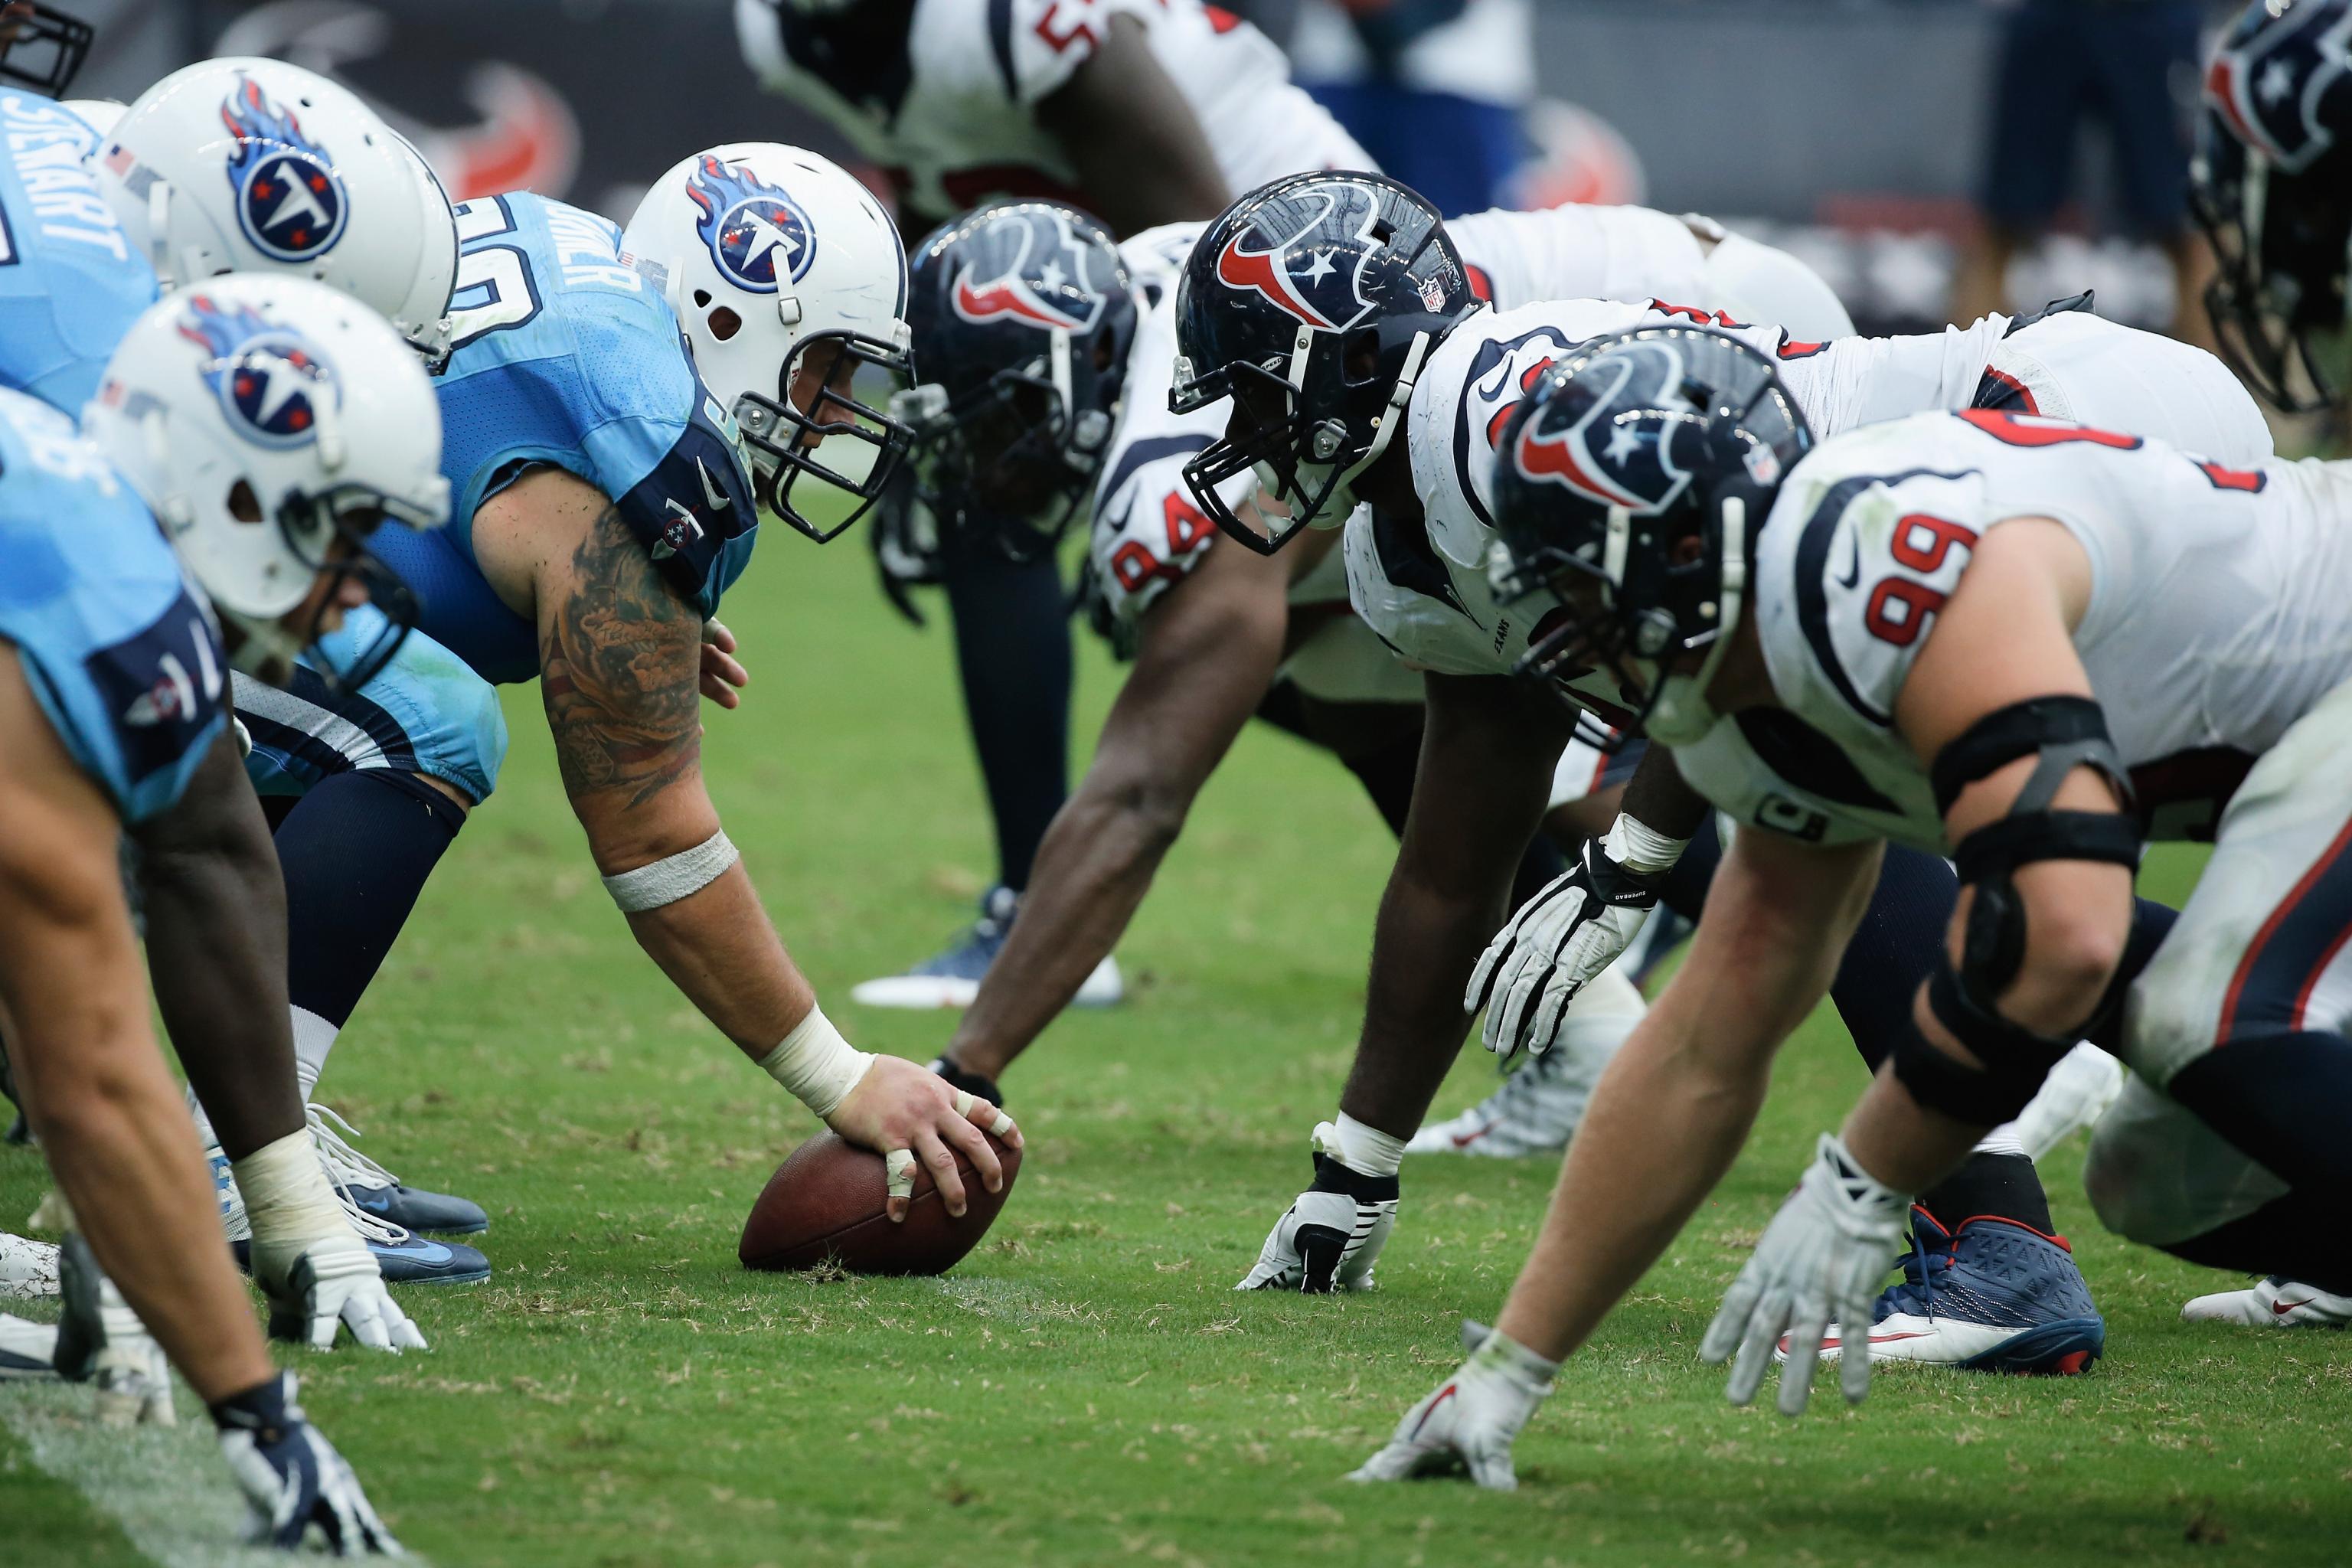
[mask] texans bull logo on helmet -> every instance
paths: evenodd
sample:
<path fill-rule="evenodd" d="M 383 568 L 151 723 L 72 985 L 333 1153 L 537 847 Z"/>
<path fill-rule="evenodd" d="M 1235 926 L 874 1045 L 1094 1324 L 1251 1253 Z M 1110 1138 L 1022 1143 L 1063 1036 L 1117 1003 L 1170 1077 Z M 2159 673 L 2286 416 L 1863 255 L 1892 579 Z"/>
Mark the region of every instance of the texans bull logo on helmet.
<path fill-rule="evenodd" d="M 1525 423 L 1511 456 L 1519 474 L 1533 483 L 1555 483 L 1603 506 L 1654 514 L 1667 508 L 1690 483 L 1692 474 L 1674 464 L 1671 437 L 1681 416 L 1697 413 L 1679 391 L 1685 373 L 1682 353 L 1668 342 L 1637 342 L 1617 349 L 1578 374 L 1569 384 L 1584 397 L 1563 397 Z M 1555 416 L 1572 410 L 1572 416 L 1563 426 Z"/>
<path fill-rule="evenodd" d="M 2205 74 L 2205 99 L 2243 142 L 2289 174 L 2303 172 L 2332 147 L 2334 137 L 2321 119 L 2321 104 L 2352 68 L 2352 13 L 2312 6 L 2301 19 L 2287 12 L 2283 24 L 2268 20 L 2249 38 L 2231 37 L 2218 49 Z"/>
<path fill-rule="evenodd" d="M 302 262 L 331 250 L 344 231 L 349 213 L 348 193 L 327 151 L 308 138 L 293 112 L 279 108 L 253 79 L 241 74 L 238 86 L 222 104 L 222 120 L 235 140 L 226 174 L 236 194 L 238 220 L 247 238 L 264 254 L 280 262 Z"/>
<path fill-rule="evenodd" d="M 950 303 L 958 318 L 975 323 L 1013 321 L 1048 331 L 1087 333 L 1098 322 L 1108 301 L 1089 284 L 1085 250 L 1063 213 L 1042 209 L 1024 212 L 997 228 L 1018 230 L 1018 249 L 998 277 L 976 281 L 970 263 L 961 269 L 951 284 Z"/>
<path fill-rule="evenodd" d="M 762 293 L 776 293 L 783 280 L 799 281 L 814 261 L 815 237 L 807 216 L 785 191 L 742 169 L 705 154 L 687 180 L 687 195 L 701 211 L 696 226 L 721 273 L 744 289 Z"/>
<path fill-rule="evenodd" d="M 225 309 L 200 292 L 191 296 L 178 329 L 183 336 L 208 351 L 201 372 L 215 394 L 229 426 L 258 445 L 280 449 L 298 447 L 315 438 L 320 408 L 338 395 L 332 368 L 298 332 L 272 322 L 249 307 L 236 304 Z"/>
<path fill-rule="evenodd" d="M 1293 200 L 1268 203 L 1248 225 L 1231 237 L 1216 258 L 1216 277 L 1226 288 L 1255 292 L 1308 328 L 1333 331 L 1347 331 L 1371 314 L 1376 305 L 1365 297 L 1360 282 L 1365 261 L 1378 247 L 1370 243 L 1381 210 L 1374 192 L 1363 186 L 1339 184 L 1312 190 Z M 1311 204 L 1303 217 L 1295 216 L 1301 204 Z"/>

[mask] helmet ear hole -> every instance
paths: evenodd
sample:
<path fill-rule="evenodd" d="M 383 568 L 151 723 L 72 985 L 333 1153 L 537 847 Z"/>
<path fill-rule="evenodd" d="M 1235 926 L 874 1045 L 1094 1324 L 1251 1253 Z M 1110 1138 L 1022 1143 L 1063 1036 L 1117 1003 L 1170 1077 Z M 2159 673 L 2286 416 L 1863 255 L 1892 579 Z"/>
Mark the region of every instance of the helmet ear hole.
<path fill-rule="evenodd" d="M 265 521 L 257 498 L 247 480 L 239 479 L 230 489 L 226 504 L 230 513 L 237 521 L 252 524 L 258 524 Z"/>
<path fill-rule="evenodd" d="M 730 307 L 721 306 L 709 311 L 705 321 L 713 337 L 722 342 L 731 340 L 742 328 L 742 321 L 740 315 Z"/>
<path fill-rule="evenodd" d="M 695 305 L 698 309 L 708 309 L 711 303 L 712 297 L 708 290 L 697 288 L 691 295 Z"/>

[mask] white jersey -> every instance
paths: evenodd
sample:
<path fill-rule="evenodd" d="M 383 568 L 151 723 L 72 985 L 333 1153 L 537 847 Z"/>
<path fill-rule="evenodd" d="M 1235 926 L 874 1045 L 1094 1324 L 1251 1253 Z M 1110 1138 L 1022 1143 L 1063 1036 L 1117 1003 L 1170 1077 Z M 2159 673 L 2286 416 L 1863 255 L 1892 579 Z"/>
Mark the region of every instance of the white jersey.
<path fill-rule="evenodd" d="M 1204 224 L 1185 223 L 1144 231 L 1119 247 L 1140 295 L 1142 312 L 1129 356 L 1120 420 L 1106 455 L 1096 499 L 1091 542 L 1097 580 L 1115 618 L 1134 625 L 1161 591 L 1189 573 L 1217 537 L 1215 526 L 1194 501 L 1181 474 L 1186 462 L 1223 433 L 1227 412 L 1222 404 L 1178 416 L 1167 408 L 1175 356 L 1174 296 L 1184 262 Z M 1567 205 L 1536 212 L 1494 211 L 1447 221 L 1475 293 L 1504 310 L 1557 299 L 1696 299 L 1711 305 L 1706 257 L 1696 233 L 1681 218 L 1642 207 Z M 1292 591 L 1294 603 L 1322 603 L 1349 597 L 1339 571 L 1313 573 Z M 1255 489 L 1255 477 L 1245 472 L 1229 479 L 1221 494 L 1236 507 Z"/>
<path fill-rule="evenodd" d="M 1153 55 L 1192 109 L 1230 188 L 1237 194 L 1301 169 L 1376 167 L 1326 110 L 1289 80 L 1286 60 L 1272 42 L 1245 21 L 1199 0 L 917 0 L 899 53 L 891 58 L 836 58 L 823 26 L 772 0 L 736 0 L 736 21 L 741 48 L 764 88 L 819 113 L 891 177 L 907 206 L 939 220 L 999 197 L 1049 196 L 1086 206 L 1075 167 L 1034 112 L 1097 50 L 1116 16 L 1130 17 L 1146 27 Z"/>
<path fill-rule="evenodd" d="M 1917 416 L 1826 442 L 1792 469 L 1759 538 L 1753 608 L 1771 682 L 1786 710 L 1754 710 L 1721 720 L 1702 742 L 1675 752 L 1685 779 L 1736 819 L 1822 842 L 1887 838 L 1948 854 L 1927 773 L 1893 725 L 1903 683 L 1984 531 L 2018 517 L 2051 517 L 2066 528 L 2090 558 L 2092 594 L 2074 640 L 2154 837 L 2210 837 L 2220 808 L 2255 760 L 2352 672 L 2352 465 L 2271 460 L 2235 469 L 2141 437 L 1996 410 Z"/>
<path fill-rule="evenodd" d="M 1411 529 L 1360 512 L 1348 522 L 1346 547 L 1351 599 L 1363 619 L 1408 662 L 1444 674 L 1505 674 L 1526 651 L 1531 629 L 1525 616 L 1494 602 L 1486 576 L 1496 444 L 1515 408 L 1549 365 L 1589 339 L 1679 319 L 1727 330 L 1769 358 L 1817 439 L 1925 410 L 1965 408 L 1980 399 L 2013 400 L 2023 384 L 2090 414 L 2112 405 L 2164 420 L 2167 435 L 2242 463 L 2269 454 L 2268 430 L 2246 393 L 2209 353 L 2075 311 L 2016 324 L 1999 315 L 1929 335 L 1811 342 L 1686 304 L 1555 300 L 1466 322 L 1433 354 L 1410 400 L 1405 437 L 1425 526 Z M 1579 691 L 1603 717 L 1618 718 L 1613 684 L 1599 679 Z M 2147 384 L 2193 385 L 2198 395 L 2175 404 L 2150 398 Z M 1990 373 L 2006 364 L 2019 374 L 2000 380 Z"/>

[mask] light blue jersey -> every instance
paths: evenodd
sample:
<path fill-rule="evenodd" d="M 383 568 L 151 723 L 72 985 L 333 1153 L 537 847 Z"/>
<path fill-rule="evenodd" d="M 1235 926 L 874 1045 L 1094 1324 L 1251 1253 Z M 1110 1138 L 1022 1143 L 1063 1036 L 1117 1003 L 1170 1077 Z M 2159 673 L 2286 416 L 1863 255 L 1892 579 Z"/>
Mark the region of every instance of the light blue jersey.
<path fill-rule="evenodd" d="M 676 319 L 652 282 L 619 257 L 617 226 L 596 216 L 527 193 L 463 202 L 456 208 L 462 251 L 453 310 L 456 350 L 436 387 L 444 420 L 444 470 L 454 496 L 450 526 L 421 535 L 378 539 L 375 546 L 425 601 L 424 629 L 492 682 L 527 681 L 540 673 L 535 628 L 496 598 L 473 560 L 471 531 L 477 509 L 533 466 L 556 466 L 587 481 L 613 500 L 663 575 L 708 617 L 749 560 L 758 524 L 750 476 L 730 418 L 701 386 Z"/>
<path fill-rule="evenodd" d="M 82 163 L 98 139 L 81 120 L 51 100 L 0 90 L 0 386 L 26 393 L 78 420 L 83 405 L 95 394 L 107 361 L 133 321 L 158 294 L 152 266 L 134 248 Z"/>
<path fill-rule="evenodd" d="M 142 822 L 173 805 L 226 722 L 226 666 L 212 616 L 185 582 L 176 556 L 145 507 L 93 447 L 56 410 L 13 392 L 0 391 L 0 637 L 13 644 L 35 695 L 68 752 L 106 792 L 127 824 Z"/>

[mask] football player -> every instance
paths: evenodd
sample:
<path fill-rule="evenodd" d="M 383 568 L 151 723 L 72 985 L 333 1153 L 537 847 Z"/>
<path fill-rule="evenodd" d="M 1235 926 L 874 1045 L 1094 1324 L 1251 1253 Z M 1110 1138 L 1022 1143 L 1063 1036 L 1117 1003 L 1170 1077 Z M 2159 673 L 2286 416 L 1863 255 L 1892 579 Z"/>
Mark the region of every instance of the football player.
<path fill-rule="evenodd" d="M 846 1138 L 888 1157 L 894 1216 L 903 1216 L 917 1158 L 932 1168 L 953 1212 L 965 1203 L 951 1150 L 965 1151 L 992 1191 L 1003 1178 L 982 1127 L 1018 1139 L 1010 1120 L 907 1060 L 855 1051 L 831 1025 L 769 923 L 699 773 L 698 688 L 722 691 L 732 663 L 704 640 L 723 594 L 751 560 L 761 509 L 819 540 L 849 526 L 886 484 L 907 432 L 856 397 L 858 370 L 906 368 L 905 259 L 895 230 L 872 195 L 823 158 L 771 143 L 719 146 L 682 161 L 656 184 L 624 232 L 601 217 L 526 192 L 469 201 L 457 208 L 461 247 L 447 363 L 434 384 L 449 437 L 443 457 L 456 519 L 446 531 L 393 542 L 389 561 L 424 598 L 423 629 L 462 668 L 439 690 L 537 680 L 563 783 L 605 887 L 644 950 L 723 1035 Z M 333 696 L 285 710 L 282 729 L 257 735 L 257 756 L 289 788 L 317 766 L 342 773 L 352 730 L 384 740 L 456 725 L 470 709 L 389 714 Z M 296 926 L 331 899 L 357 846 L 390 841 L 412 809 L 384 793 L 351 805 L 340 835 L 279 842 Z M 839 454 L 861 446 L 876 459 L 862 475 Z"/>
<path fill-rule="evenodd" d="M 1312 522 L 1347 522 L 1344 548 L 1354 607 L 1404 658 L 1427 671 L 1424 763 L 1378 928 L 1364 1033 L 1338 1119 L 1317 1140 L 1317 1183 L 1277 1224 L 1244 1288 L 1361 1286 L 1394 1220 L 1398 1161 L 1461 1038 L 1461 992 L 1491 937 L 1496 949 L 1471 988 L 1474 1006 L 1529 921 L 1495 937 L 1507 870 L 1536 821 L 1569 729 L 1559 703 L 1507 677 L 1518 648 L 1544 630 L 1491 598 L 1486 577 L 1494 446 L 1509 414 L 1546 367 L 1585 340 L 1635 325 L 1712 316 L 1696 308 L 1569 300 L 1476 316 L 1457 251 L 1426 206 L 1384 183 L 1342 175 L 1287 181 L 1246 197 L 1205 233 L 1187 266 L 1178 309 L 1178 405 L 1206 406 L 1230 397 L 1229 436 L 1191 460 L 1195 498 L 1240 542 L 1270 551 Z M 1815 426 L 1835 430 L 1920 407 L 1961 407 L 1981 395 L 2080 408 L 2102 402 L 2209 435 L 2232 455 L 2268 450 L 2268 433 L 2252 402 L 2212 356 L 2066 309 L 2020 323 L 1999 318 L 1922 338 L 1800 342 L 1773 328 L 1738 327 L 1775 358 Z M 2041 1367 L 2096 1348 L 2104 1332 L 2070 1258 L 2053 1240 L 2040 1183 L 2013 1130 L 2004 1129 L 1927 1206 L 1980 1223 L 1957 1230 L 1976 1306 L 1904 1329 L 1904 1347 L 1918 1358 L 1969 1365 Z M 1911 975 L 1931 963 L 1937 903 L 1948 909 L 1949 871 L 1922 854 L 1880 879 L 1873 921 L 1834 993 L 1859 1047 L 1874 1064 L 1902 1029 Z M 1619 824 L 1600 847 L 1633 878 L 1600 889 L 1603 907 L 1654 900 L 1656 876 L 1683 867 L 1686 837 L 1651 825 L 1692 819 L 1670 768 L 1646 767 L 1628 784 Z M 1517 982 L 1489 1008 L 1488 1040 L 1503 1051 L 1545 1042 L 1518 1024 L 1532 998 Z M 1268 532 L 1225 503 L 1217 486 L 1251 471 L 1285 515 Z M 2038 1247 L 2035 1272 L 1992 1265 L 2013 1234 Z M 1631 717 L 1602 691 L 1585 705 L 1622 727 Z M 2027 1332 L 2065 1324 L 2074 1336 Z"/>
<path fill-rule="evenodd" d="M 1064 200 L 1101 218 L 1122 237 L 1161 224 L 1210 219 L 1238 192 L 1293 170 L 1374 165 L 1327 110 L 1290 82 L 1282 53 L 1246 21 L 1195 0 L 737 0 L 737 24 L 745 56 L 766 87 L 824 116 L 897 185 L 901 227 L 909 239 L 988 200 L 1041 196 Z M 1012 561 L 967 537 L 932 537 L 918 510 L 891 506 L 871 535 L 892 601 L 919 625 L 910 584 L 940 582 L 950 606 L 966 706 L 996 832 L 997 881 L 982 895 L 981 919 L 944 952 L 852 993 L 867 1005 L 967 1006 L 1018 910 L 1042 837 L 1066 796 L 1072 663 L 1064 588 L 1051 559 Z M 1082 1005 L 1111 1005 L 1124 994 L 1117 965 L 1107 953 L 1077 994 Z"/>
<path fill-rule="evenodd" d="M 0 383 L 79 417 L 121 337 L 163 285 L 192 285 L 230 269 L 314 276 L 396 321 L 421 348 L 441 326 L 455 260 L 440 253 L 455 242 L 439 187 L 382 121 L 342 88 L 278 62 L 227 59 L 193 66 L 162 80 L 117 121 L 103 166 L 92 157 L 101 139 L 66 105 L 0 91 L 7 152 L 0 161 L 0 214 L 15 247 L 0 278 Z M 158 1001 L 173 1036 L 190 1055 L 198 1112 L 224 1194 L 234 1194 L 233 1163 L 301 1129 L 305 1119 L 287 1011 L 282 883 L 268 832 L 231 739 L 223 738 L 185 791 L 131 830 Z M 486 1267 L 479 1256 L 414 1237 L 353 1207 L 350 1219 L 394 1279 L 439 1279 Z M 340 679 L 363 680 L 400 640 L 381 609 L 353 611 L 379 633 L 338 666 Z M 251 629 L 256 665 L 284 666 L 303 642 L 266 617 Z M 231 1232 L 243 1252 L 252 1241 L 240 1213 Z"/>
<path fill-rule="evenodd" d="M 227 277 L 192 287 L 149 308 L 123 332 L 85 416 L 86 439 L 53 407 L 0 390 L 0 1002 L 12 1028 L 12 1071 L 56 1179 L 120 1298 L 210 1406 L 233 1471 L 274 1543 L 293 1548 L 315 1522 L 339 1549 L 396 1551 L 340 1456 L 302 1419 L 290 1377 L 275 1373 L 211 1215 L 214 1190 L 181 1100 L 154 1046 L 117 841 L 165 812 L 215 762 L 227 735 L 226 671 L 267 668 L 363 602 L 374 573 L 365 542 L 384 524 L 437 527 L 447 516 L 437 422 L 423 368 L 383 320 L 343 294 L 302 279 Z M 379 1349 L 423 1347 L 338 1205 L 292 1101 L 290 1060 L 280 1060 L 282 1135 L 234 1163 L 253 1221 L 252 1268 L 270 1302 L 270 1332 L 325 1345 L 342 1324 Z M 105 1397 L 151 1418 L 169 1418 L 169 1382 L 142 1363 L 135 1327 L 123 1313 L 127 1342 L 85 1346 Z M 215 1072 L 197 1041 L 180 1041 L 200 1089 Z"/>
<path fill-rule="evenodd" d="M 942 228 L 915 252 L 912 320 L 922 384 L 910 397 L 919 489 L 943 531 L 1023 558 L 1048 552 L 1065 523 L 1090 504 L 1092 578 L 1114 641 L 1136 648 L 1136 666 L 1109 717 L 1087 776 L 1043 842 L 1030 901 L 938 1066 L 953 1083 L 996 1099 L 994 1079 L 1097 973 L 1178 834 L 1192 802 L 1252 713 L 1297 712 L 1297 725 L 1355 771 L 1393 830 L 1402 827 L 1419 748 L 1421 684 L 1349 610 L 1336 535 L 1312 534 L 1278 561 L 1227 546 L 1191 496 L 1183 469 L 1220 432 L 1217 412 L 1171 413 L 1178 278 L 1203 225 L 1167 225 L 1116 247 L 1097 224 L 1055 203 L 990 206 Z M 1486 213 L 1454 222 L 1474 290 L 1509 308 L 1548 298 L 1673 294 L 1746 311 L 1760 303 L 1824 336 L 1852 330 L 1831 291 L 1797 261 L 1696 222 L 1639 208 L 1566 206 L 1541 213 Z M 1591 1079 L 1641 1005 L 1622 981 L 1579 1009 L 1576 1049 L 1547 1054 L 1506 1084 L 1507 1104 L 1482 1111 L 1446 1145 L 1521 1152 L 1564 1142 Z M 1523 890 L 1533 892 L 1558 858 L 1529 857 Z M 1246 505 L 1247 475 L 1224 483 L 1227 499 Z"/>
<path fill-rule="evenodd" d="M 1909 1204 L 2031 1097 L 2044 1073 L 2087 1031 L 2114 1037 L 2136 1076 L 2095 1135 L 2085 1184 L 2110 1227 L 2197 1262 L 2289 1271 L 2342 1292 L 2352 1279 L 2328 1217 L 2351 1173 L 2340 1131 L 2352 1110 L 2343 847 L 2352 835 L 2340 786 L 2352 721 L 2352 646 L 2341 624 L 2352 588 L 2352 469 L 2311 461 L 2233 468 L 2139 436 L 1999 410 L 1927 414 L 1822 441 L 1768 355 L 1718 333 L 1640 331 L 1577 355 L 1510 421 L 1496 465 L 1497 593 L 1550 619 L 1525 664 L 1540 679 L 1613 685 L 1693 785 L 1739 822 L 1691 954 L 1704 984 L 1671 986 L 1599 1092 L 1499 1330 L 1360 1474 L 1383 1479 L 1464 1458 L 1486 1485 L 1509 1485 L 1509 1442 L 1568 1354 L 1664 1247 L 1731 1162 L 1754 1116 L 1775 1049 L 1820 996 L 1888 839 L 1955 858 L 1966 893 L 1906 1029 L 1840 1133 L 1828 1135 L 1727 1296 L 1701 1346 L 1744 1405 L 1779 1352 L 1783 1413 L 1801 1412 L 1818 1361 L 1841 1351 L 1846 1397 L 1864 1397 L 1874 1344 L 1841 1339 L 1864 1312 Z M 2147 838 L 2210 837 L 2215 850 L 2177 921 L 2136 910 L 2130 883 Z"/>

